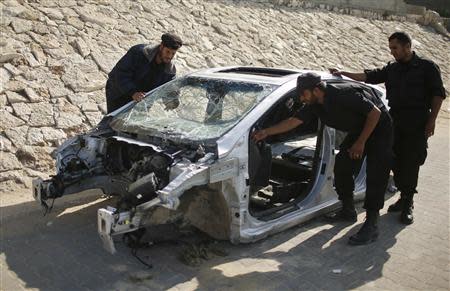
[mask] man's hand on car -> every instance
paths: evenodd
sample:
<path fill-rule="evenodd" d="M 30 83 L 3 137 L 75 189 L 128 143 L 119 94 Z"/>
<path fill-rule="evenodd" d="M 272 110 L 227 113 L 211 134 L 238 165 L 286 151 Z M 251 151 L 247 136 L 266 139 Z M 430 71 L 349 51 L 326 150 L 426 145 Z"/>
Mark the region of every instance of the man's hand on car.
<path fill-rule="evenodd" d="M 266 131 L 267 130 L 261 129 L 263 130 L 258 130 L 254 131 L 251 135 L 251 138 L 256 142 L 258 142 L 265 139 L 268 135 Z"/>
<path fill-rule="evenodd" d="M 145 93 L 143 92 L 137 92 L 132 95 L 132 99 L 137 102 L 140 102 L 143 98 L 145 95 Z"/>
<path fill-rule="evenodd" d="M 331 74 L 335 76 L 342 77 L 342 72 L 339 70 L 335 68 L 330 68 L 328 69 Z"/>

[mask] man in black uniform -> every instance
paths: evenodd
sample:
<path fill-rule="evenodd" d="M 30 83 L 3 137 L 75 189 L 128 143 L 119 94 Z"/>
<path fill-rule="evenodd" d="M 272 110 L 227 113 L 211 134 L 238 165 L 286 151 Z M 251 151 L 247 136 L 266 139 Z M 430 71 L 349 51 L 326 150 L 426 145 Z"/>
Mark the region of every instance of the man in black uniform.
<path fill-rule="evenodd" d="M 109 74 L 109 77 L 106 86 L 107 111 L 109 113 L 121 107 L 132 100 L 140 102 L 147 92 L 175 78 L 176 72 L 175 65 L 171 62 L 178 49 L 182 46 L 182 42 L 180 38 L 173 34 L 167 33 L 162 35 L 160 44 L 155 46 L 142 44 L 133 46 L 118 62 Z M 176 98 L 166 103 L 166 109 L 172 109 L 178 106 Z"/>
<path fill-rule="evenodd" d="M 377 223 L 380 209 L 384 206 L 384 195 L 388 182 L 391 158 L 392 132 L 391 119 L 380 99 L 367 91 L 357 84 L 327 84 L 321 80 L 319 75 L 309 73 L 298 76 L 297 89 L 301 101 L 308 104 L 300 110 L 296 116 L 285 120 L 269 128 L 254 132 L 253 137 L 256 141 L 264 139 L 268 136 L 285 132 L 305 122 L 309 122 L 313 118 L 313 114 L 318 116 L 323 123 L 329 126 L 348 133 L 341 145 L 339 153 L 336 157 L 334 170 L 336 191 L 343 205 L 342 209 L 335 218 L 356 222 L 356 212 L 353 202 L 354 179 L 353 177 L 354 169 L 360 165 L 360 159 L 367 155 L 367 187 L 364 205 L 367 214 L 367 218 L 360 230 L 349 239 L 349 243 L 355 245 L 366 244 L 376 240 L 378 236 L 378 227 Z"/>
<path fill-rule="evenodd" d="M 367 156 L 367 185 L 364 206 L 367 216 L 365 222 L 359 231 L 349 239 L 349 243 L 355 245 L 366 244 L 376 240 L 378 233 L 377 221 L 379 216 L 379 210 L 383 208 L 384 202 L 384 196 L 387 186 L 390 168 L 392 140 L 392 133 L 391 118 L 380 99 L 357 84 L 327 84 L 321 80 L 319 75 L 312 73 L 307 73 L 298 77 L 297 90 L 301 101 L 308 104 L 300 110 L 297 116 L 285 120 L 272 127 L 253 133 L 253 139 L 257 141 L 263 139 L 268 136 L 285 132 L 303 123 L 311 120 L 313 114 L 318 116 L 323 123 L 329 126 L 348 133 L 341 145 L 339 153 L 336 157 L 334 170 L 336 191 L 343 205 L 342 209 L 335 218 L 356 222 L 356 212 L 353 202 L 354 180 L 353 174 L 355 168 L 360 164 L 362 157 Z"/>
<path fill-rule="evenodd" d="M 411 39 L 405 32 L 395 32 L 389 38 L 389 47 L 396 62 L 391 62 L 381 69 L 367 70 L 363 73 L 352 73 L 330 69 L 332 73 L 349 77 L 356 80 L 374 84 L 385 83 L 387 95 L 394 126 L 394 161 L 393 165 L 394 179 L 396 186 L 401 192 L 399 200 L 388 208 L 388 212 L 401 212 L 400 221 L 405 224 L 413 224 L 413 195 L 417 192 L 416 188 L 418 182 L 419 168 L 425 161 L 427 154 L 427 139 L 434 134 L 435 122 L 443 100 L 445 96 L 445 91 L 441 77 L 439 68 L 434 62 L 420 57 L 411 50 Z"/>

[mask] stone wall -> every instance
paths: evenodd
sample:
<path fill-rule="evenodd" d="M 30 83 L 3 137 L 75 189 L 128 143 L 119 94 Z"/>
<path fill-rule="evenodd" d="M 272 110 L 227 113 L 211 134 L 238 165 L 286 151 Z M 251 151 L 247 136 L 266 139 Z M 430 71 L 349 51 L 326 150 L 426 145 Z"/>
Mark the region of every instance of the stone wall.
<path fill-rule="evenodd" d="M 377 1 L 369 0 L 308 0 L 304 2 L 314 3 L 318 5 L 323 4 L 327 5 L 331 5 L 335 7 L 346 8 L 352 8 L 364 10 L 368 10 L 380 12 L 382 13 L 387 12 L 391 14 L 406 14 L 412 11 L 417 11 L 418 7 L 415 7 L 415 5 L 410 5 L 406 4 L 403 0 L 375 0 Z M 287 0 L 286 3 L 291 1 Z"/>
<path fill-rule="evenodd" d="M 129 47 L 139 43 L 157 43 L 162 32 L 173 31 L 181 35 L 186 44 L 176 55 L 177 70 L 182 74 L 201 68 L 234 65 L 247 65 L 325 70 L 331 66 L 354 70 L 382 66 L 391 59 L 387 45 L 387 36 L 399 28 L 408 32 L 414 37 L 414 48 L 419 54 L 432 58 L 441 67 L 447 88 L 449 88 L 450 65 L 448 60 L 449 42 L 445 37 L 417 24 L 393 18 L 389 21 L 342 14 L 336 10 L 281 6 L 274 3 L 257 3 L 253 1 L 173 0 L 164 1 L 54 0 L 5 0 L 0 2 L 0 148 L 0 192 L 13 189 L 17 184 L 30 187 L 32 177 L 54 175 L 54 162 L 50 155 L 63 140 L 95 125 L 105 113 L 104 87 L 108 72 Z"/>
<path fill-rule="evenodd" d="M 408 4 L 401 0 L 378 0 L 376 1 L 366 0 L 282 0 L 254 0 L 260 2 L 274 3 L 280 5 L 291 7 L 312 8 L 319 8 L 346 14 L 373 19 L 408 21 L 415 22 L 424 25 L 430 26 L 438 32 L 446 36 L 450 37 L 447 29 L 448 21 L 446 18 L 442 18 L 438 13 L 432 10 L 427 10 L 424 6 Z"/>
<path fill-rule="evenodd" d="M 404 0 L 409 4 L 418 5 L 426 7 L 428 9 L 433 10 L 439 13 L 441 17 L 441 20 L 444 26 L 447 30 L 448 31 L 450 31 L 450 1 L 448 0 Z"/>
<path fill-rule="evenodd" d="M 439 13 L 441 16 L 446 17 L 450 17 L 450 2 L 447 0 L 405 0 L 405 2 L 409 4 L 416 5 L 424 6 L 428 9 L 433 10 Z"/>

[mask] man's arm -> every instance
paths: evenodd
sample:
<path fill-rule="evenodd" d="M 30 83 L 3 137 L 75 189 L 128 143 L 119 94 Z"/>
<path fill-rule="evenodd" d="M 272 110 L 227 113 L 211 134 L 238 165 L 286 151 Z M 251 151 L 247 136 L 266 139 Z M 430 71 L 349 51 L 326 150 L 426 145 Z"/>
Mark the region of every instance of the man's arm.
<path fill-rule="evenodd" d="M 354 80 L 359 81 L 365 82 L 367 78 L 366 74 L 364 72 L 362 73 L 354 73 L 350 72 L 342 71 L 335 69 L 331 68 L 330 70 L 329 68 L 330 73 L 336 76 L 342 76 L 342 75 Z"/>
<path fill-rule="evenodd" d="M 363 129 L 360 134 L 356 141 L 348 151 L 350 158 L 354 159 L 358 159 L 362 158 L 363 152 L 364 152 L 365 144 L 375 128 L 380 118 L 381 112 L 375 105 L 373 108 L 367 115 L 365 123 Z"/>
<path fill-rule="evenodd" d="M 427 138 L 432 136 L 433 134 L 434 136 L 435 124 L 436 120 L 442 104 L 444 98 L 439 96 L 434 96 L 432 100 L 431 107 L 431 112 L 426 125 L 425 130 L 425 135 Z"/>
<path fill-rule="evenodd" d="M 144 92 L 138 92 L 137 87 L 134 81 L 134 74 L 136 66 L 136 57 L 140 52 L 140 46 L 138 45 L 131 48 L 127 52 L 117 63 L 114 68 L 113 82 L 115 83 L 116 88 L 118 88 L 122 95 L 127 95 L 132 96 L 140 97 L 137 99 L 142 99 Z"/>
<path fill-rule="evenodd" d="M 364 70 L 364 72 L 359 73 L 355 73 L 337 70 L 338 69 L 329 69 L 330 73 L 336 76 L 341 76 L 343 75 L 354 80 L 364 82 L 371 84 L 376 84 L 385 83 L 387 80 L 387 73 L 390 68 L 391 64 L 390 63 L 383 67 L 384 68 L 379 68 L 371 70 Z"/>
<path fill-rule="evenodd" d="M 275 125 L 268 128 L 256 131 L 252 133 L 252 139 L 257 142 L 262 140 L 270 136 L 279 134 L 287 132 L 297 127 L 303 123 L 303 121 L 295 117 L 291 117 L 289 118 L 284 120 Z"/>
<path fill-rule="evenodd" d="M 425 135 L 427 138 L 432 136 L 434 133 L 436 120 L 443 101 L 446 96 L 445 88 L 444 88 L 441 76 L 441 73 L 438 65 L 432 62 L 428 62 L 426 68 L 425 80 L 428 87 L 430 91 L 430 96 L 433 96 L 431 100 L 431 111 L 425 129 Z"/>

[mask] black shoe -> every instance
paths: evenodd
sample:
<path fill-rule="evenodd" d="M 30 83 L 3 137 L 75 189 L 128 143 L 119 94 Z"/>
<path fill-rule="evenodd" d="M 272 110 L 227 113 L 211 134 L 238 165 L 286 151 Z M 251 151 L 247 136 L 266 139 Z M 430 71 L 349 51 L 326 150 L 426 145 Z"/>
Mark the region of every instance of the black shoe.
<path fill-rule="evenodd" d="M 387 211 L 390 212 L 398 212 L 402 211 L 403 207 L 403 200 L 401 196 L 395 203 L 389 206 Z"/>
<path fill-rule="evenodd" d="M 407 199 L 409 200 L 405 200 L 400 217 L 400 222 L 406 225 L 409 225 L 413 223 L 414 222 L 413 211 L 414 208 L 412 199 Z"/>
<path fill-rule="evenodd" d="M 368 211 L 367 214 L 366 219 L 363 225 L 358 232 L 350 237 L 348 243 L 351 245 L 364 245 L 368 244 L 377 240 L 379 234 L 378 229 L 377 222 L 379 214 L 378 211 Z"/>
<path fill-rule="evenodd" d="M 357 221 L 357 213 L 355 207 L 350 207 L 352 208 L 343 208 L 337 212 L 333 213 L 330 214 L 326 216 L 327 219 L 332 222 L 340 222 L 338 221 L 345 222 L 349 222 L 353 223 Z"/>

